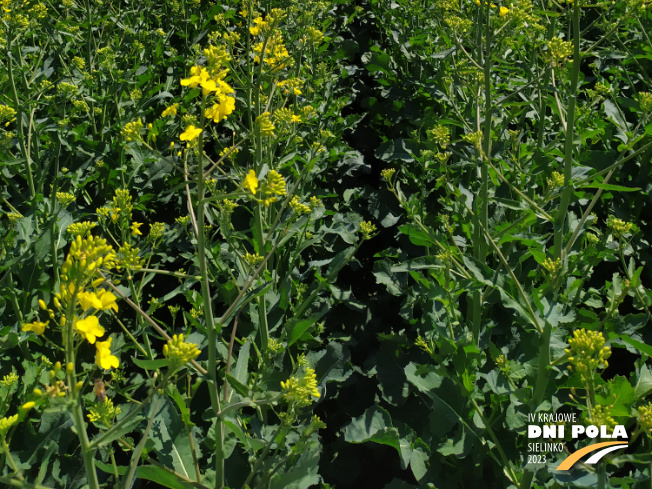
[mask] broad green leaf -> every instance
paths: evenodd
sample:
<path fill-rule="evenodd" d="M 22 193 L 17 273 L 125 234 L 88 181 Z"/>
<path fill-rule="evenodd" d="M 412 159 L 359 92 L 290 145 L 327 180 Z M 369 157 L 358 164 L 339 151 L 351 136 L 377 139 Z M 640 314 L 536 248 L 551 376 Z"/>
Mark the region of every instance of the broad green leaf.
<path fill-rule="evenodd" d="M 325 315 L 328 310 L 325 306 L 322 310 L 315 314 L 314 314 L 307 318 L 299 321 L 291 325 L 291 329 L 288 338 L 288 347 L 299 341 L 310 328 Z"/>
<path fill-rule="evenodd" d="M 292 465 L 284 465 L 283 470 L 279 470 L 271 480 L 269 485 L 270 489 L 305 489 L 311 487 L 315 487 L 320 482 L 319 469 L 319 463 L 320 455 L 319 451 L 321 444 L 314 442 L 308 445 L 308 448 L 301 451 L 299 457 L 293 461 Z"/>
<path fill-rule="evenodd" d="M 399 231 L 407 235 L 412 243 L 418 246 L 432 246 L 434 242 L 430 235 L 422 229 L 415 226 L 411 224 L 406 224 L 399 227 Z"/>
<path fill-rule="evenodd" d="M 414 161 L 414 155 L 413 153 L 416 148 L 412 147 L 414 145 L 408 141 L 400 138 L 392 141 L 387 141 L 379 146 L 375 152 L 376 157 L 384 161 L 390 162 L 400 160 L 398 161 L 410 162 Z"/>
<path fill-rule="evenodd" d="M 226 374 L 228 380 L 231 387 L 233 387 L 240 395 L 245 396 L 245 397 L 249 395 L 249 390 L 247 386 L 239 381 L 238 379 L 233 376 L 229 374 Z"/>
<path fill-rule="evenodd" d="M 139 466 L 136 471 L 136 477 L 139 479 L 145 479 L 156 483 L 164 487 L 172 489 L 194 489 L 194 485 L 181 479 L 177 476 L 160 467 L 149 465 Z"/>
<path fill-rule="evenodd" d="M 634 389 L 636 397 L 640 399 L 644 398 L 652 392 L 652 374 L 649 369 L 646 365 L 642 365 L 639 370 L 637 374 L 637 379 L 636 384 Z"/>
<path fill-rule="evenodd" d="M 400 455 L 399 437 L 398 430 L 392 426 L 391 418 L 388 412 L 377 405 L 373 405 L 367 409 L 363 415 L 357 418 L 352 419 L 344 430 L 345 440 L 350 443 L 362 443 L 370 441 L 375 443 L 387 445 L 394 447 Z"/>
<path fill-rule="evenodd" d="M 646 344 L 636 340 L 626 335 L 622 334 L 623 335 L 615 335 L 626 343 L 632 346 L 641 352 L 650 357 L 652 357 L 652 347 Z"/>
<path fill-rule="evenodd" d="M 154 449 L 158 455 L 159 461 L 167 466 L 172 468 L 183 477 L 189 479 L 194 480 L 195 475 L 194 464 L 192 453 L 193 447 L 190 442 L 189 435 L 187 428 L 183 423 L 179 415 L 166 397 L 160 409 L 155 413 L 155 417 L 151 427 L 150 438 L 154 443 Z"/>
<path fill-rule="evenodd" d="M 241 384 L 246 384 L 248 376 L 248 365 L 250 353 L 251 343 L 249 340 L 246 340 L 244 345 L 239 349 L 238 357 L 235 368 L 233 371 L 233 377 Z"/>

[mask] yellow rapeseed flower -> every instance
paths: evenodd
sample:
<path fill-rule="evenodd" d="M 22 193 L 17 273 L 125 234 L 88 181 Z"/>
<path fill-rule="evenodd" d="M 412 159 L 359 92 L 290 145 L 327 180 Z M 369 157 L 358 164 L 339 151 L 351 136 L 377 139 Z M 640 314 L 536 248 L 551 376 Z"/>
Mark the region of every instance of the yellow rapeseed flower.
<path fill-rule="evenodd" d="M 102 337 L 105 333 L 104 329 L 99 323 L 98 317 L 93 315 L 81 320 L 77 319 L 74 323 L 74 328 L 81 336 L 92 344 L 96 343 L 96 338 Z"/>
<path fill-rule="evenodd" d="M 174 104 L 167 108 L 162 112 L 161 117 L 173 116 L 177 115 L 177 109 L 179 104 L 177 103 Z"/>
<path fill-rule="evenodd" d="M 142 235 L 142 233 L 139 229 L 143 224 L 144 223 L 133 222 L 131 226 L 132 234 L 133 236 Z"/>
<path fill-rule="evenodd" d="M 258 178 L 256 176 L 254 170 L 250 170 L 244 180 L 243 185 L 248 190 L 253 194 L 255 194 L 259 184 Z"/>
<path fill-rule="evenodd" d="M 180 140 L 183 141 L 188 141 L 188 142 L 192 141 L 198 137 L 203 131 L 202 129 L 197 128 L 193 125 L 189 125 L 187 129 L 180 135 Z"/>
<path fill-rule="evenodd" d="M 105 310 L 112 309 L 116 312 L 118 311 L 118 307 L 116 303 L 116 296 L 111 292 L 102 288 L 97 294 L 97 296 L 100 300 L 101 304 L 100 310 Z"/>
<path fill-rule="evenodd" d="M 4 437 L 7 432 L 18 420 L 18 415 L 13 415 L 15 416 L 12 416 L 0 418 L 0 438 L 4 438 Z"/>
<path fill-rule="evenodd" d="M 119 361 L 117 357 L 111 354 L 110 347 L 112 342 L 112 338 L 110 336 L 107 341 L 102 342 L 98 341 L 96 345 L 96 364 L 100 367 L 104 369 L 117 368 L 119 367 Z"/>
<path fill-rule="evenodd" d="M 205 112 L 205 117 L 212 120 L 217 123 L 227 118 L 233 111 L 235 107 L 235 98 L 223 95 L 219 97 L 220 103 L 218 104 L 214 104 L 212 108 L 208 108 Z"/>
<path fill-rule="evenodd" d="M 38 335 L 42 335 L 44 333 L 45 329 L 49 322 L 49 321 L 46 322 L 34 321 L 32 323 L 24 324 L 22 327 L 22 331 L 32 331 Z"/>
<path fill-rule="evenodd" d="M 102 303 L 94 292 L 87 292 L 83 291 L 78 293 L 78 297 L 79 303 L 83 310 L 85 311 L 91 308 L 101 309 Z"/>

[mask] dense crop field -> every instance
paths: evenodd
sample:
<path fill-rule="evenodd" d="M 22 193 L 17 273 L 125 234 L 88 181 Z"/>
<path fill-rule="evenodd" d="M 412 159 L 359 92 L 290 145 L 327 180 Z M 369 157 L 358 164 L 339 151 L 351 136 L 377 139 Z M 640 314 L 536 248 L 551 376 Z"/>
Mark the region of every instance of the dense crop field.
<path fill-rule="evenodd" d="M 131 488 L 332 489 L 652 487 L 652 255 L 652 3 L 648 0 L 517 0 L 495 4 L 479 0 L 226 0 L 0 0 L 0 486 L 24 488 Z"/>

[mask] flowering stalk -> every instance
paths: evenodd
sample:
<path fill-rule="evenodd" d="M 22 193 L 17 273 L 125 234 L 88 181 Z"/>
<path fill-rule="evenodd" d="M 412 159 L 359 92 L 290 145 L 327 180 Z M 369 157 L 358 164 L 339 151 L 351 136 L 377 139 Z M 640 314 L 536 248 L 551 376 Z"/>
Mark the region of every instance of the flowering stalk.
<path fill-rule="evenodd" d="M 201 279 L 202 301 L 205 315 L 208 340 L 208 373 L 211 380 L 212 386 L 209 390 L 212 408 L 217 415 L 221 410 L 217 381 L 217 336 L 221 331 L 221 324 L 215 324 L 212 308 L 212 301 L 208 276 L 208 269 L 205 250 L 205 189 L 203 147 L 203 130 L 199 135 L 198 149 L 197 186 L 196 197 L 197 213 L 196 232 L 198 259 Z M 216 430 L 215 463 L 216 487 L 224 487 L 224 435 L 222 422 L 218 420 Z M 202 96 L 202 102 L 200 127 L 205 127 L 205 114 L 206 96 Z M 220 330 L 216 331 L 219 325 Z"/>
<path fill-rule="evenodd" d="M 80 442 L 81 451 L 89 489 L 99 489 L 99 482 L 96 471 L 94 460 L 95 449 L 91 448 L 86 429 L 79 391 L 76 387 L 76 382 L 75 363 L 76 355 L 73 332 L 75 312 L 75 305 L 77 301 L 77 288 L 71 298 L 66 309 L 66 320 L 63 333 L 66 359 L 66 374 L 68 387 L 68 391 L 71 396 L 71 414 L 76 433 Z"/>
<path fill-rule="evenodd" d="M 13 56 L 8 56 L 7 60 L 9 80 L 11 88 L 14 104 L 18 112 L 16 118 L 16 123 L 19 135 L 18 140 L 22 155 L 25 159 L 27 179 L 31 197 L 34 199 L 36 194 L 32 170 L 30 149 L 25 143 L 26 140 L 31 140 L 31 137 L 25 139 L 23 124 L 23 105 L 19 100 L 16 88 L 13 66 Z M 11 52 L 12 35 L 7 38 L 7 52 Z M 38 232 L 38 220 L 36 220 L 36 232 Z"/>
<path fill-rule="evenodd" d="M 571 185 L 573 154 L 575 117 L 575 113 L 577 98 L 577 91 L 581 59 L 580 46 L 579 1 L 573 2 L 572 26 L 573 34 L 573 63 L 570 82 L 570 94 L 568 105 L 565 141 L 564 168 L 564 187 L 562 191 L 561 198 L 554 224 L 554 246 L 555 258 L 562 259 L 563 239 L 565 219 L 573 189 Z"/>

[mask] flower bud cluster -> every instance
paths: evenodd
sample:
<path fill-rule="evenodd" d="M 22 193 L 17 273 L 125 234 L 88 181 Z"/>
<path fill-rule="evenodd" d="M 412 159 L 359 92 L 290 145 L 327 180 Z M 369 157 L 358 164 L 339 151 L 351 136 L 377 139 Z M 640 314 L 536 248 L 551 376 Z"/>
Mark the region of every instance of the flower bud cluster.
<path fill-rule="evenodd" d="M 164 356 L 171 360 L 172 364 L 176 366 L 182 366 L 194 359 L 201 353 L 196 344 L 185 342 L 183 333 L 178 335 L 174 335 L 172 339 L 167 344 L 163 346 L 163 352 Z"/>
<path fill-rule="evenodd" d="M 569 341 L 570 348 L 565 350 L 568 354 L 572 355 L 568 359 L 571 364 L 568 368 L 578 371 L 583 381 L 591 380 L 597 368 L 605 369 L 608 365 L 607 359 L 611 356 L 611 349 L 604 346 L 605 342 L 605 338 L 601 332 L 589 331 L 582 329 L 574 331 L 573 336 Z"/>
<path fill-rule="evenodd" d="M 284 391 L 284 398 L 290 403 L 296 404 L 299 407 L 304 407 L 312 404 L 312 397 L 319 398 L 321 394 L 317 388 L 316 372 L 312 368 L 306 366 L 302 377 L 295 376 L 291 377 L 285 382 L 281 382 L 281 386 Z"/>

